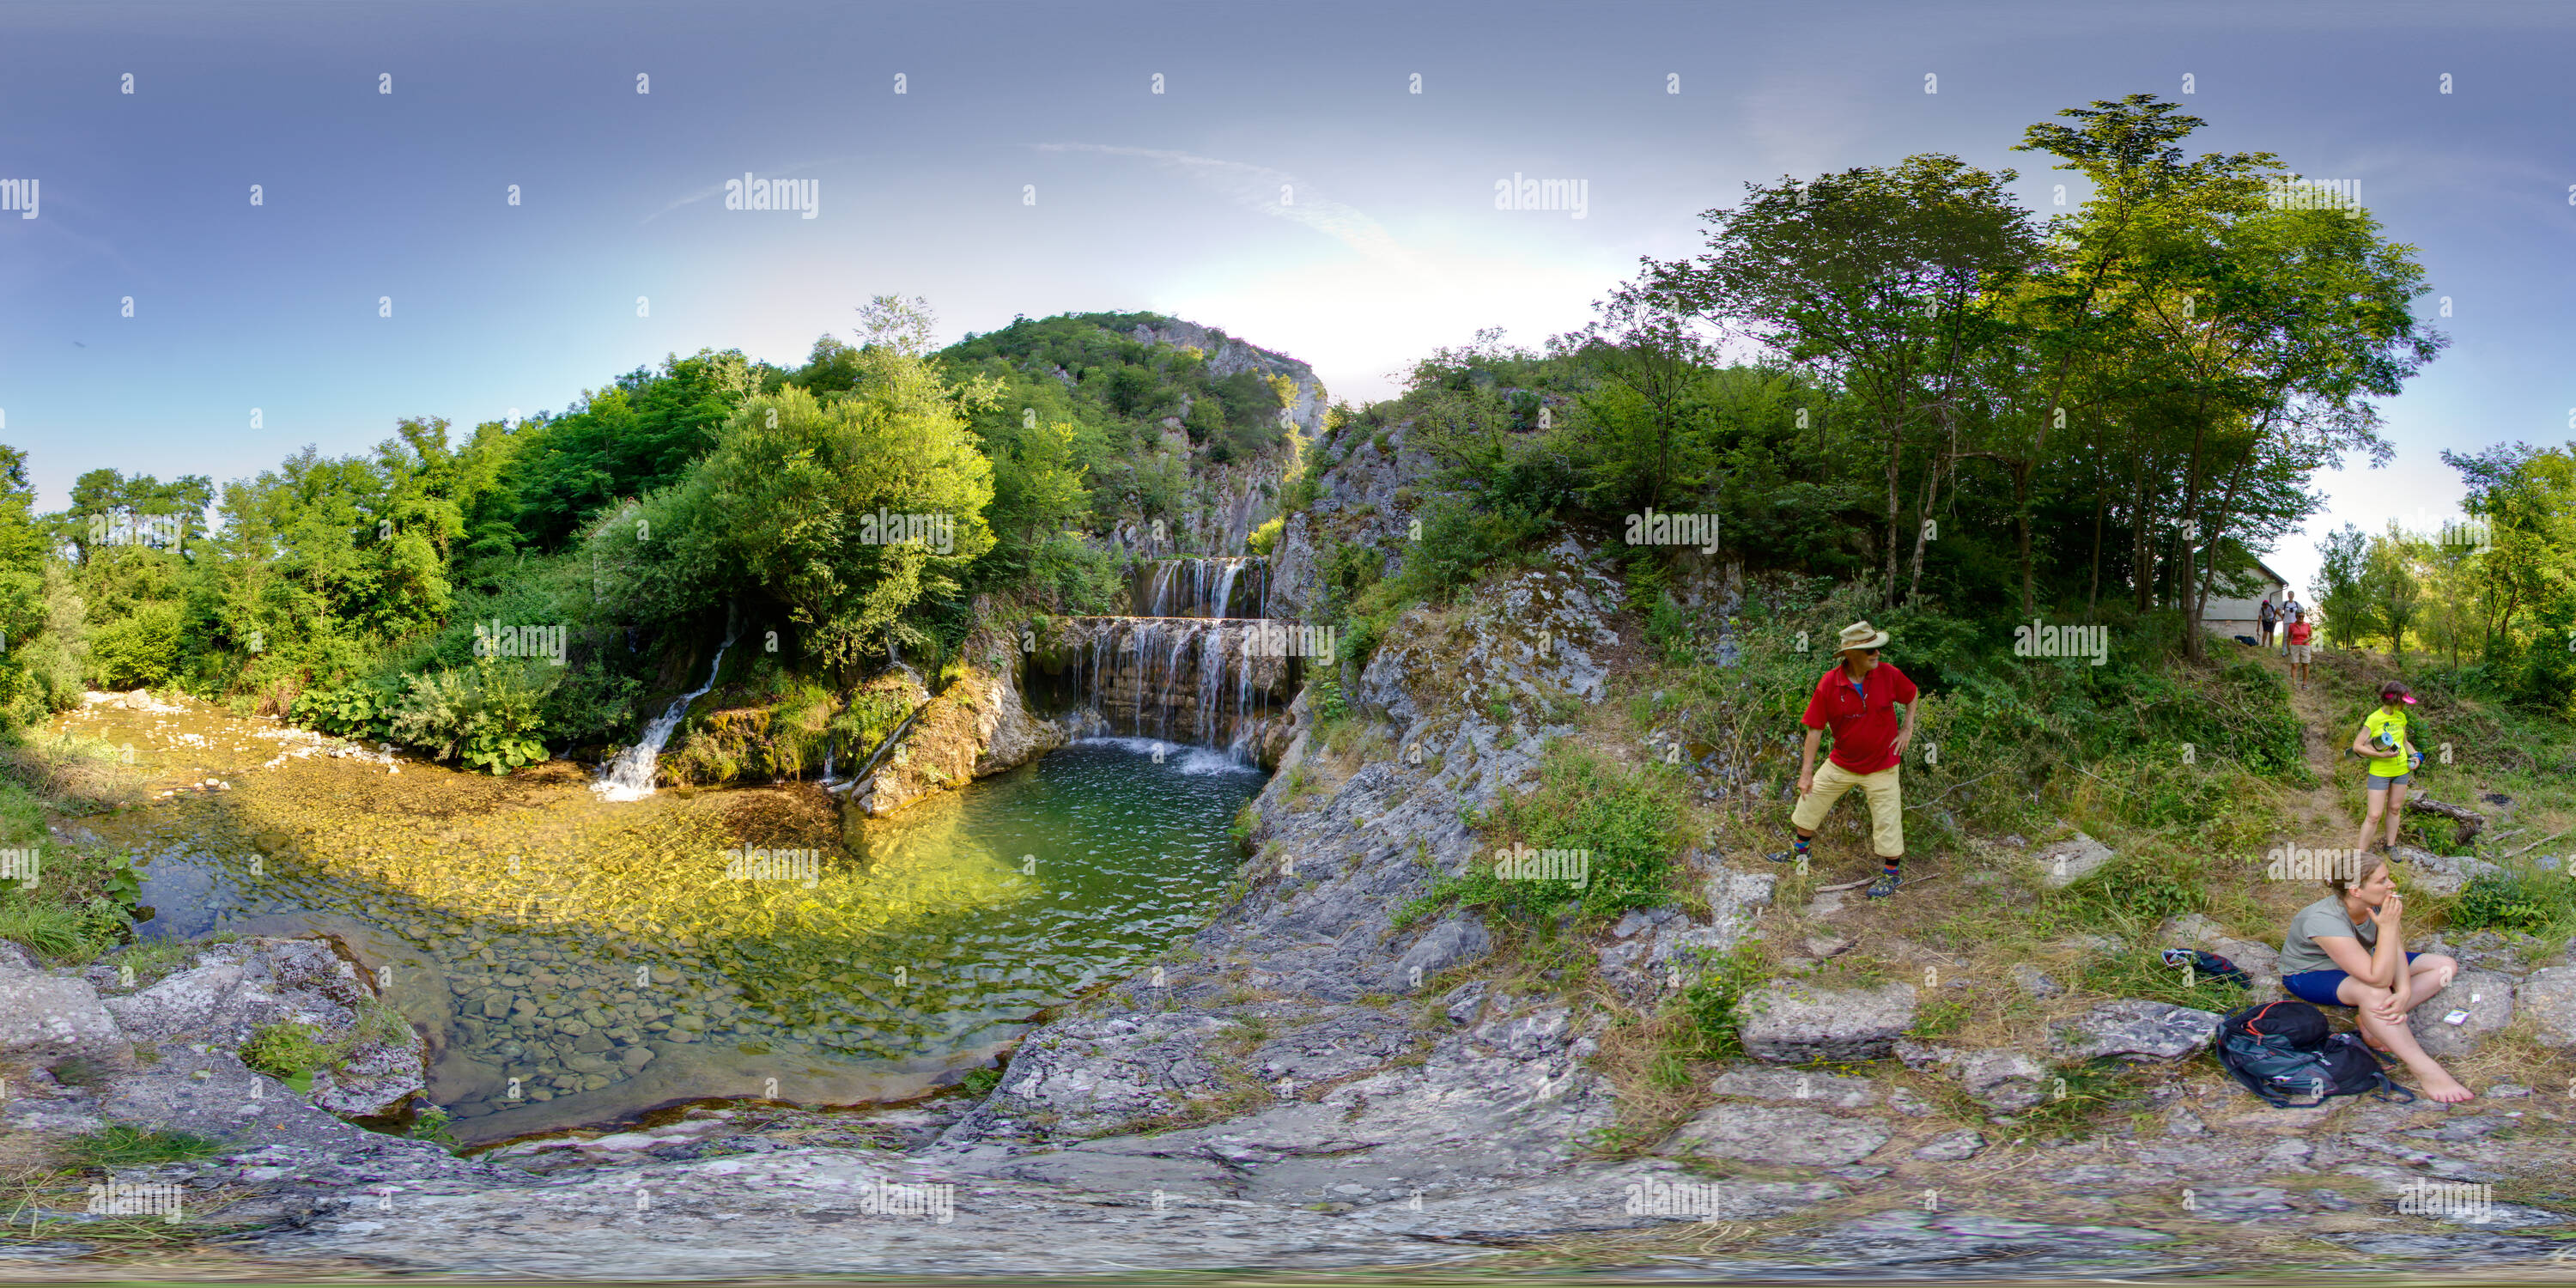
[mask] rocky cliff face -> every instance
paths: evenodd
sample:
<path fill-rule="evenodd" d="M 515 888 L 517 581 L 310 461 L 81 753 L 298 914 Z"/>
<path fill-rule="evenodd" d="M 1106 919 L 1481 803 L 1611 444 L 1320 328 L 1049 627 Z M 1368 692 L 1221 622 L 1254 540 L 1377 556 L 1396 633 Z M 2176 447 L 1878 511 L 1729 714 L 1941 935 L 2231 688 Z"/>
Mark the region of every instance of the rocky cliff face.
<path fill-rule="evenodd" d="M 1265 377 L 1284 376 L 1295 382 L 1296 396 L 1288 406 L 1292 417 L 1310 440 L 1321 430 L 1326 403 L 1326 391 L 1307 364 L 1270 350 L 1266 350 L 1192 322 L 1175 319 L 1159 325 L 1139 325 L 1128 332 L 1129 338 L 1141 343 L 1197 348 L 1207 355 L 1207 370 L 1218 379 L 1249 369 Z"/>
<path fill-rule="evenodd" d="M 861 818 L 884 818 L 933 793 L 960 788 L 977 779 L 1022 765 L 1061 745 L 1067 736 L 1059 726 L 1030 715 L 1018 687 L 1018 648 L 986 605 L 979 605 L 987 624 L 969 639 L 962 655 L 968 662 L 965 673 L 917 709 L 909 728 L 891 738 L 862 779 L 847 786 L 843 809 L 844 832 L 856 830 Z"/>

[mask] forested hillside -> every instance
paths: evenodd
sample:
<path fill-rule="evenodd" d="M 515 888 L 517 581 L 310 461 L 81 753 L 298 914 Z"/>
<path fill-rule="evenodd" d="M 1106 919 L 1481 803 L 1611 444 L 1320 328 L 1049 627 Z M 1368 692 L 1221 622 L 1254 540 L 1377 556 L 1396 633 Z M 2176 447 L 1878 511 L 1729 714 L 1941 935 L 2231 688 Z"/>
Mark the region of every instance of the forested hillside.
<path fill-rule="evenodd" d="M 846 688 L 890 647 L 935 661 L 965 633 L 971 597 L 987 591 L 1061 611 L 1101 607 L 1122 588 L 1123 562 L 1088 534 L 1158 525 L 1174 549 L 1189 549 L 1201 475 L 1293 461 L 1300 436 L 1291 405 L 1318 406 L 1322 392 L 1302 366 L 1157 314 L 1087 315 L 1028 321 L 933 352 L 926 306 L 885 297 L 863 307 L 856 344 L 825 335 L 801 368 L 775 368 L 731 350 L 670 358 L 584 393 L 562 412 L 459 430 L 443 417 L 403 418 L 374 450 L 339 457 L 310 446 L 255 478 L 225 484 L 95 469 L 81 476 L 67 511 L 38 517 L 18 454 L 9 456 L 0 504 L 0 684 L 12 723 L 28 724 L 92 688 L 166 687 L 503 771 L 570 747 L 632 734 L 642 696 L 674 687 L 663 673 L 673 651 L 732 627 L 761 634 L 763 664 Z M 932 540 L 876 532 L 881 515 L 946 519 Z M 562 657 L 522 656 L 520 630 L 561 628 Z M 1130 336 L 1175 327 L 1223 346 L 1223 353 Z"/>

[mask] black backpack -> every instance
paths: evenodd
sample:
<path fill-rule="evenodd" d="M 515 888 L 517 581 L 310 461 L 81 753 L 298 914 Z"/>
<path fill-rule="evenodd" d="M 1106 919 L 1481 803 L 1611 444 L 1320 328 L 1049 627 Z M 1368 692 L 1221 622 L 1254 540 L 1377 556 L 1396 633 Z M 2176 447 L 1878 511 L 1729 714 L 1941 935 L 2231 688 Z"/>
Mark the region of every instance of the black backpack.
<path fill-rule="evenodd" d="M 2276 1001 L 2248 1007 L 2227 1015 L 2218 1025 L 2216 1051 L 2221 1064 L 2250 1091 L 2275 1107 L 2292 1107 L 2292 1096 L 2312 1096 L 2302 1107 L 2318 1105 L 2331 1096 L 2369 1093 L 2380 1100 L 2393 1100 L 2392 1091 L 2411 1103 L 2414 1094 L 2386 1077 L 2374 1052 L 2353 1033 L 2331 1033 L 2325 1017 L 2316 1007 L 2300 1001 Z"/>

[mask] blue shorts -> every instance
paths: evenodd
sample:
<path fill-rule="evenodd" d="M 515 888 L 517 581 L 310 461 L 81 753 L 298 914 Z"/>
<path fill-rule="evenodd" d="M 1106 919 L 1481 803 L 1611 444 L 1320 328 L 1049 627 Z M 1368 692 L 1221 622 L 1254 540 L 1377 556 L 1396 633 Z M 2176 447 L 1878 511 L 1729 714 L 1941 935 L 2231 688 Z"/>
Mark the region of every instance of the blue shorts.
<path fill-rule="evenodd" d="M 2350 1006 L 2338 998 L 2339 985 L 2350 977 L 2348 973 L 2338 968 L 2294 974 L 2282 978 L 2285 989 L 2298 998 L 2320 1006 Z M 2411 951 L 2406 954 L 2409 964 L 2423 954 Z"/>

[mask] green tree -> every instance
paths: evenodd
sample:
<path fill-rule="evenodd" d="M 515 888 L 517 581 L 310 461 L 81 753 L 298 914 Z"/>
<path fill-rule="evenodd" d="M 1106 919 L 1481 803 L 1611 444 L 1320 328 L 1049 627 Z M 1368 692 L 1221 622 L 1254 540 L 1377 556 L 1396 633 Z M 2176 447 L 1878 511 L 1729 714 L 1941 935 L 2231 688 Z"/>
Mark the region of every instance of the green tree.
<path fill-rule="evenodd" d="M 904 615 L 917 601 L 954 599 L 964 570 L 995 544 L 984 514 L 993 497 L 993 471 L 965 426 L 959 394 L 916 349 L 918 330 L 893 319 L 883 339 L 860 350 L 858 383 L 826 402 L 793 385 L 749 401 L 721 430 L 715 448 L 675 484 L 593 528 L 590 555 L 611 574 L 615 598 L 629 614 L 668 618 L 700 611 L 741 590 L 776 603 L 804 630 L 810 655 L 826 667 L 847 668 L 891 639 L 915 642 L 921 633 Z M 888 539 L 877 517 L 917 514 L 946 519 L 946 540 L 935 545 Z"/>
<path fill-rule="evenodd" d="M 1694 261 L 1649 264 L 1649 283 L 1672 312 L 1731 324 L 1792 363 L 1812 366 L 1845 392 L 1878 437 L 1884 487 L 1883 598 L 1895 605 L 1902 510 L 1901 477 L 1912 435 L 1924 425 L 1937 426 L 1936 450 L 1955 422 L 1962 379 L 2001 328 L 1984 316 L 1989 292 L 2029 268 L 2036 252 L 2027 217 L 2004 191 L 2016 173 L 1979 171 L 1952 157 L 1925 153 L 1891 167 L 1859 167 L 1805 181 L 1787 177 L 1769 187 L 1750 185 L 1743 204 L 1706 213 L 1708 251 Z"/>

